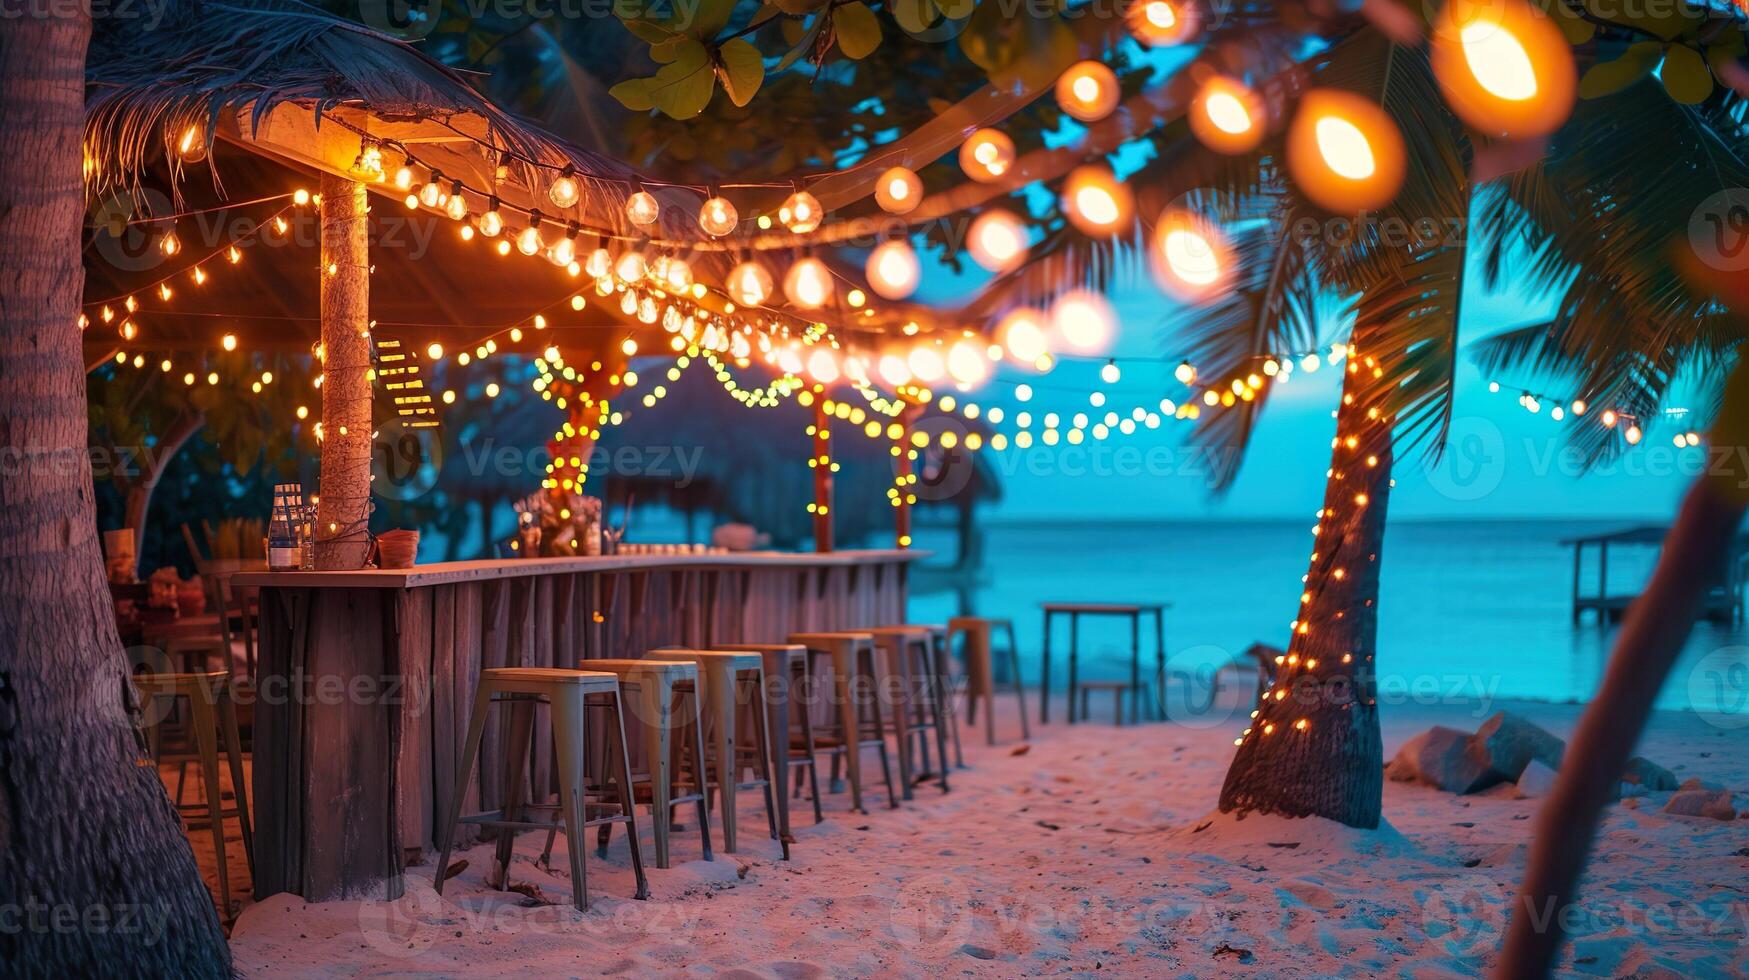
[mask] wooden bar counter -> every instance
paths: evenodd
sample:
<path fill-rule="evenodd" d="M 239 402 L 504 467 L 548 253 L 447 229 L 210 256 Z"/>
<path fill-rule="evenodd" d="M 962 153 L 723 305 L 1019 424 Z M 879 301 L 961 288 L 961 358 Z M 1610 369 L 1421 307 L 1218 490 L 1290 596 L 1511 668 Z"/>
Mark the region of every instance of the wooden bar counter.
<path fill-rule="evenodd" d="M 412 569 L 238 574 L 234 584 L 260 588 L 260 651 L 254 722 L 255 891 L 261 898 L 284 890 L 317 902 L 344 896 L 399 897 L 404 867 L 432 848 L 434 828 L 450 802 L 480 669 L 503 666 L 574 666 L 580 658 L 635 657 L 657 646 L 781 642 L 791 633 L 905 622 L 907 567 L 922 551 L 842 551 L 824 554 L 751 552 L 474 561 L 421 565 Z M 502 804 L 502 718 L 487 726 L 478 774 L 468 791 L 464 811 L 490 810 Z M 554 782 L 545 712 L 538 716 L 531 784 L 541 790 Z"/>

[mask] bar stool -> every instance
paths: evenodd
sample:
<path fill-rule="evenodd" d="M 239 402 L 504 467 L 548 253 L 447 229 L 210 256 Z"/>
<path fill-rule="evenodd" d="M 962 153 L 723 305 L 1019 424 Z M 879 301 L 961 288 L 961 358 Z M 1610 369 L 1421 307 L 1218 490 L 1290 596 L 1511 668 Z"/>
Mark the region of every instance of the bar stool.
<path fill-rule="evenodd" d="M 189 717 L 206 799 L 204 804 L 176 804 L 178 811 L 188 816 L 205 809 L 213 841 L 221 902 L 228 919 L 231 913 L 227 860 L 223 829 L 223 817 L 232 816 L 239 822 L 247 865 L 254 874 L 252 828 L 241 756 L 241 746 L 229 670 L 192 673 L 144 673 L 131 676 L 145 710 L 147 701 L 186 699 L 189 704 Z M 169 711 L 158 712 L 154 703 L 144 716 L 149 749 L 154 762 L 158 761 L 162 721 Z M 224 809 L 218 769 L 220 726 L 236 805 L 232 810 Z"/>
<path fill-rule="evenodd" d="M 1086 720 L 1091 717 L 1089 706 L 1090 696 L 1096 692 L 1109 692 L 1113 695 L 1114 722 L 1116 726 L 1121 727 L 1125 724 L 1124 697 L 1131 690 L 1128 681 L 1082 681 L 1079 686 L 1079 694 L 1080 720 Z"/>
<path fill-rule="evenodd" d="M 657 868 L 670 869 L 672 812 L 675 807 L 693 802 L 697 807 L 704 860 L 713 860 L 708 815 L 702 727 L 708 690 L 700 682 L 700 670 L 693 661 L 678 657 L 659 656 L 646 659 L 587 659 L 580 661 L 583 669 L 604 671 L 617 676 L 623 696 L 629 703 L 644 749 L 645 767 L 632 767 L 634 798 L 639 784 L 647 781 Z M 681 781 L 676 756 L 689 745 L 690 781 Z M 604 823 L 598 832 L 598 849 L 604 856 L 612 826 Z M 672 736 L 677 724 L 683 733 L 677 744 Z M 679 791 L 684 784 L 691 792 Z M 548 851 L 553 844 L 549 834 Z"/>
<path fill-rule="evenodd" d="M 713 648 L 724 651 L 758 653 L 763 657 L 766 678 L 784 678 L 785 684 L 766 684 L 766 702 L 769 714 L 768 732 L 784 732 L 785 762 L 775 773 L 780 833 L 783 842 L 794 843 L 789 820 L 790 776 L 793 770 L 806 768 L 816 825 L 824 821 L 817 776 L 816 749 L 810 708 L 814 697 L 812 676 L 806 645 L 782 643 L 778 644 L 715 644 Z M 799 780 L 794 784 L 793 795 L 799 798 L 802 786 Z M 774 751 L 778 736 L 773 733 Z"/>
<path fill-rule="evenodd" d="M 451 804 L 439 834 L 439 858 L 435 891 L 443 892 L 455 826 L 459 822 L 505 828 L 497 847 L 498 887 L 507 889 L 515 829 L 553 829 L 555 820 L 537 822 L 518 819 L 524 810 L 554 810 L 567 835 L 574 907 L 586 911 L 588 899 L 583 834 L 588 827 L 623 822 L 627 826 L 637 899 L 646 899 L 649 893 L 636 832 L 633 789 L 625 737 L 623 698 L 617 677 L 613 673 L 552 668 L 490 668 L 482 670 Z M 511 706 L 511 733 L 505 744 L 508 776 L 502 810 L 462 817 L 461 809 L 474 769 L 489 708 L 496 701 Z M 532 743 L 534 706 L 543 700 L 550 705 L 559 791 L 557 804 L 522 804 Z M 610 746 L 608 778 L 615 784 L 616 801 L 591 803 L 585 773 L 588 728 L 585 709 L 607 710 L 606 726 Z M 591 819 L 590 808 L 607 812 Z"/>
<path fill-rule="evenodd" d="M 961 769 L 966 768 L 961 743 L 956 703 L 964 688 L 964 675 L 955 676 L 948 643 L 949 630 L 946 624 L 918 624 L 916 628 L 928 631 L 934 671 L 938 679 L 938 688 L 943 701 L 943 717 L 946 723 L 948 740 L 952 743 L 954 751 L 954 766 Z"/>
<path fill-rule="evenodd" d="M 811 658 L 827 657 L 837 710 L 835 721 L 824 738 L 816 736 L 816 743 L 825 746 L 832 754 L 834 779 L 841 754 L 850 784 L 853 811 L 867 813 L 862 798 L 861 751 L 871 747 L 878 749 L 889 806 L 897 809 L 900 801 L 893 789 L 890 764 L 885 738 L 886 732 L 878 694 L 878 677 L 873 636 L 865 632 L 802 632 L 789 634 L 788 641 L 805 646 Z M 858 686 L 866 688 L 869 719 L 865 720 L 863 699 L 856 696 Z"/>
<path fill-rule="evenodd" d="M 967 673 L 966 698 L 967 722 L 975 725 L 978 701 L 982 701 L 985 707 L 985 724 L 987 744 L 995 745 L 995 687 L 993 663 L 997 654 L 994 649 L 993 636 L 996 628 L 1006 631 L 1008 642 L 1004 653 L 1013 676 L 1012 688 L 1017 698 L 1023 738 L 1031 738 L 1026 715 L 1025 696 L 1011 620 L 986 617 L 966 616 L 949 619 L 948 628 L 950 638 L 956 634 L 964 636 L 961 649 Z"/>
<path fill-rule="evenodd" d="M 1044 620 L 1041 685 L 1041 723 L 1048 723 L 1051 679 L 1051 638 L 1053 618 L 1067 614 L 1070 622 L 1068 661 L 1068 721 L 1071 725 L 1077 721 L 1079 624 L 1082 617 L 1103 617 L 1127 619 L 1130 626 L 1130 680 L 1128 686 L 1132 700 L 1132 716 L 1138 720 L 1145 719 L 1144 700 L 1149 694 L 1150 685 L 1142 679 L 1140 664 L 1141 656 L 1140 624 L 1143 616 L 1151 616 L 1154 625 L 1156 666 L 1154 681 L 1155 706 L 1160 720 L 1166 720 L 1165 695 L 1165 653 L 1163 613 L 1170 603 L 1049 602 L 1041 603 Z"/>
<path fill-rule="evenodd" d="M 948 793 L 947 758 L 940 679 L 935 662 L 933 638 L 926 627 L 901 625 L 867 628 L 863 630 L 874 636 L 877 649 L 886 657 L 888 674 L 898 680 L 900 700 L 893 710 L 904 799 L 913 799 L 914 776 L 930 776 L 929 743 L 932 734 L 936 739 L 942 764 L 940 789 Z M 913 747 L 918 750 L 921 768 L 912 765 Z"/>
<path fill-rule="evenodd" d="M 778 812 L 774 797 L 775 785 L 770 720 L 763 656 L 754 652 L 662 648 L 652 653 L 664 659 L 695 662 L 702 686 L 704 723 L 710 733 L 709 768 L 715 772 L 715 786 L 720 796 L 724 849 L 730 853 L 737 853 L 736 791 L 763 789 L 771 839 L 780 841 L 785 861 L 789 859 L 789 844 L 780 833 Z M 751 768 L 756 778 L 742 783 L 740 775 Z"/>

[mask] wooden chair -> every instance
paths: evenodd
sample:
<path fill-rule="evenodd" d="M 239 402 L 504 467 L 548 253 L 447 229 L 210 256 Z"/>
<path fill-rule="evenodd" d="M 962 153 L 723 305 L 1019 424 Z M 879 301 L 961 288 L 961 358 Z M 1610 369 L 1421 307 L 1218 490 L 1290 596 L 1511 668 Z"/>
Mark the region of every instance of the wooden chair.
<path fill-rule="evenodd" d="M 789 844 L 780 832 L 776 799 L 770 717 L 763 657 L 758 652 L 661 648 L 650 655 L 664 659 L 689 660 L 697 665 L 703 693 L 704 725 L 709 734 L 707 751 L 714 790 L 718 793 L 725 851 L 737 853 L 736 791 L 762 789 L 771 838 L 780 841 L 784 859 L 789 859 Z M 743 783 L 740 775 L 750 769 L 756 775 Z"/>
<path fill-rule="evenodd" d="M 672 816 L 674 808 L 691 802 L 696 805 L 704 860 L 714 860 L 711 846 L 702 731 L 706 694 L 696 663 L 675 656 L 643 659 L 584 659 L 580 669 L 604 671 L 616 675 L 643 748 L 643 766 L 632 766 L 634 797 L 639 786 L 647 786 L 657 868 L 671 868 Z M 604 823 L 598 832 L 598 849 L 604 856 L 612 827 Z M 677 760 L 687 746 L 690 778 L 683 781 Z M 548 839 L 547 854 L 551 848 L 556 831 Z"/>
<path fill-rule="evenodd" d="M 637 837 L 632 779 L 626 748 L 623 697 L 614 673 L 555 668 L 490 668 L 482 670 L 450 809 L 440 831 L 436 891 L 442 894 L 457 822 L 504 828 L 497 847 L 497 888 L 508 888 L 515 829 L 552 830 L 558 821 L 567 834 L 574 906 L 581 911 L 588 907 L 584 833 L 587 827 L 622 822 L 626 824 L 637 887 L 635 899 L 646 899 L 649 893 Z M 463 817 L 460 812 L 474 769 L 489 709 L 494 702 L 509 703 L 512 712 L 510 734 L 505 744 L 508 777 L 502 809 Z M 556 805 L 525 805 L 527 765 L 531 753 L 535 705 L 544 702 L 550 705 L 559 791 Z M 606 710 L 610 779 L 615 788 L 614 800 L 590 803 L 585 768 L 587 754 L 587 709 Z M 553 818 L 538 822 L 522 819 L 527 810 L 557 810 Z M 591 808 L 603 813 L 590 817 Z"/>
<path fill-rule="evenodd" d="M 966 616 L 949 619 L 948 630 L 950 641 L 954 635 L 962 636 L 961 652 L 967 676 L 965 700 L 968 724 L 976 724 L 977 708 L 980 701 L 984 704 L 987 744 L 996 745 L 994 696 L 996 692 L 993 662 L 998 655 L 1006 657 L 1013 680 L 1011 687 L 1017 698 L 1023 738 L 1030 738 L 1025 701 L 1025 691 L 1021 678 L 1019 661 L 1011 620 L 997 618 Z M 1000 654 L 994 649 L 993 636 L 997 627 L 1005 630 L 1009 642 Z"/>
<path fill-rule="evenodd" d="M 253 838 L 246 781 L 243 769 L 239 733 L 229 674 L 225 670 L 195 673 L 143 673 L 131 678 L 139 695 L 150 754 L 156 763 L 161 757 L 163 721 L 170 711 L 160 702 L 186 700 L 189 707 L 189 722 L 204 789 L 205 803 L 181 804 L 179 791 L 177 808 L 185 817 L 205 810 L 213 841 L 221 902 L 228 919 L 231 913 L 229 878 L 223 828 L 224 817 L 237 818 L 250 871 L 254 870 Z M 218 763 L 221 733 L 230 773 L 235 807 L 227 810 L 223 805 Z"/>
<path fill-rule="evenodd" d="M 889 806 L 896 809 L 901 801 L 894 790 L 886 741 L 886 725 L 878 693 L 878 675 L 873 636 L 865 632 L 803 632 L 790 634 L 787 641 L 806 647 L 813 663 L 825 660 L 835 703 L 834 720 L 824 735 L 816 734 L 816 743 L 831 752 L 834 783 L 842 759 L 850 785 L 853 811 L 865 813 L 861 760 L 862 751 L 872 747 L 878 750 Z"/>

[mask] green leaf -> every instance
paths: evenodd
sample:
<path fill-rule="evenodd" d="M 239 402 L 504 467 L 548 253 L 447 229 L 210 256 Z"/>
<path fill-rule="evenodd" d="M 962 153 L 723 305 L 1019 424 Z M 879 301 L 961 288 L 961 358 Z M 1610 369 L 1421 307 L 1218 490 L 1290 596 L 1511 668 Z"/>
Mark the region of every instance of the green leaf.
<path fill-rule="evenodd" d="M 1595 64 L 1582 75 L 1579 87 L 1579 97 L 1586 99 L 1601 98 L 1623 90 L 1646 76 L 1656 67 L 1662 47 L 1655 41 L 1633 44 L 1616 60 Z"/>
<path fill-rule="evenodd" d="M 694 38 L 711 39 L 726 26 L 733 14 L 737 0 L 696 0 L 696 7 L 688 18 L 686 5 L 676 5 L 676 25 Z"/>
<path fill-rule="evenodd" d="M 934 19 L 935 5 L 929 0 L 889 0 L 888 9 L 901 29 L 911 34 L 920 34 L 928 28 Z"/>
<path fill-rule="evenodd" d="M 1713 80 L 1705 59 L 1698 51 L 1683 44 L 1673 44 L 1667 49 L 1661 72 L 1661 78 L 1667 92 L 1676 102 L 1686 105 L 1696 105 L 1705 100 L 1713 90 Z"/>
<path fill-rule="evenodd" d="M 650 20 L 634 17 L 621 17 L 621 23 L 632 34 L 647 43 L 654 45 L 674 36 L 675 32 L 667 27 Z"/>
<path fill-rule="evenodd" d="M 651 81 L 649 92 L 654 106 L 672 118 L 683 120 L 692 118 L 702 111 L 714 90 L 716 76 L 710 62 L 709 54 L 702 44 L 693 41 L 689 46 L 681 46 L 676 53 L 675 60 L 663 66 Z"/>
<path fill-rule="evenodd" d="M 701 42 L 691 37 L 683 35 L 676 35 L 650 47 L 650 57 L 659 64 L 667 64 L 679 62 L 684 59 L 689 63 L 697 59 L 708 60 L 708 51 Z"/>
<path fill-rule="evenodd" d="M 627 108 L 634 111 L 649 111 L 655 107 L 650 90 L 654 78 L 634 78 L 619 83 L 610 88 L 609 94 Z"/>
<path fill-rule="evenodd" d="M 731 101 L 737 106 L 746 106 L 761 87 L 764 77 L 764 64 L 758 49 L 744 38 L 732 38 L 721 46 L 717 54 L 717 73 Z"/>
<path fill-rule="evenodd" d="M 881 44 L 882 34 L 879 22 L 870 8 L 861 2 L 834 8 L 832 15 L 835 38 L 840 49 L 853 60 L 859 60 L 873 53 Z"/>

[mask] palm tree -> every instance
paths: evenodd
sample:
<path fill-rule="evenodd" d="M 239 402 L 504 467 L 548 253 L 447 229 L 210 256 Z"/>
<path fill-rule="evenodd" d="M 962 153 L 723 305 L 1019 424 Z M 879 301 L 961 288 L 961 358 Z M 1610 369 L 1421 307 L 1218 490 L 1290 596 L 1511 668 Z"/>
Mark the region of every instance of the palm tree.
<path fill-rule="evenodd" d="M 1361 828 L 1378 825 L 1381 797 L 1381 754 L 1374 685 L 1378 575 L 1392 465 L 1417 447 L 1439 453 L 1449 421 L 1458 327 L 1470 242 L 1443 229 L 1474 224 L 1486 279 L 1497 280 L 1509 256 L 1530 248 L 1532 282 L 1565 283 L 1555 321 L 1492 339 L 1480 347 L 1481 361 L 1490 369 L 1524 368 L 1573 376 L 1586 400 L 1648 416 L 1684 366 L 1708 370 L 1725 360 L 1742 337 L 1740 322 L 1710 311 L 1710 298 L 1677 278 L 1666 251 L 1706 195 L 1742 184 L 1742 98 L 1721 90 L 1699 105 L 1677 105 L 1652 80 L 1583 104 L 1539 164 L 1477 189 L 1472 178 L 1476 142 L 1445 109 L 1424 52 L 1392 43 L 1368 26 L 1335 43 L 1303 66 L 1313 84 L 1373 95 L 1393 118 L 1407 141 L 1410 178 L 1395 202 L 1341 240 L 1293 234 L 1304 216 L 1321 221 L 1274 166 L 1279 146 L 1213 171 L 1208 201 L 1237 225 L 1238 290 L 1184 327 L 1191 357 L 1206 378 L 1247 377 L 1271 353 L 1306 349 L 1315 338 L 1319 301 L 1338 296 L 1354 319 L 1330 475 L 1298 619 L 1277 685 L 1259 704 L 1222 789 L 1221 810 L 1326 816 Z M 1197 431 L 1200 440 L 1241 451 L 1267 394 L 1267 384 L 1253 399 L 1207 415 Z M 1575 438 L 1598 460 L 1620 447 L 1601 426 L 1575 425 Z M 1431 219 L 1439 235 L 1405 244 L 1386 234 Z"/>
<path fill-rule="evenodd" d="M 0 263 L 7 271 L 4 302 L 0 302 L 0 430 L 10 464 L 0 469 L 0 629 L 0 773 L 0 905 L 27 917 L 22 928 L 0 929 L 0 955 L 11 972 L 29 976 L 84 975 L 119 972 L 218 977 L 229 975 L 230 959 L 213 907 L 170 801 L 129 726 L 123 700 L 131 698 L 98 548 L 85 427 L 84 374 L 76 325 L 81 287 L 82 169 L 85 52 L 91 27 L 89 16 L 68 8 L 4 18 L 0 34 L 0 214 Z"/>

